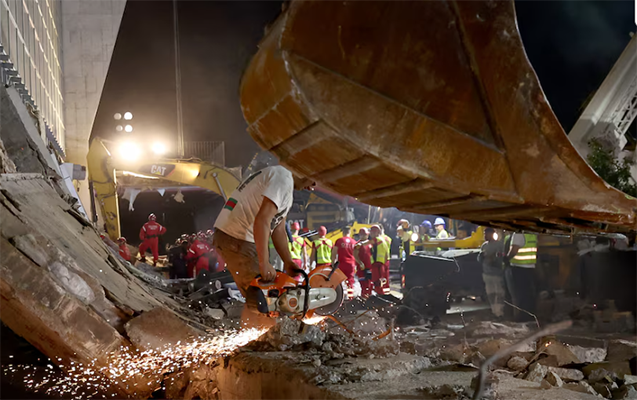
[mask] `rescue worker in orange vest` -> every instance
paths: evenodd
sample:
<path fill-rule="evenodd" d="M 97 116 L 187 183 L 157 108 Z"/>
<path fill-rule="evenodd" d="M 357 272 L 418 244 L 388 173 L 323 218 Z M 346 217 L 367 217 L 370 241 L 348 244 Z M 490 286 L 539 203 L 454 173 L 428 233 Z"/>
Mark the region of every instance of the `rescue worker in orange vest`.
<path fill-rule="evenodd" d="M 309 269 L 307 265 L 307 253 L 305 239 L 299 236 L 300 225 L 297 221 L 292 224 L 292 240 L 289 244 L 290 251 L 293 261 L 297 266 L 299 268 L 309 272 Z M 301 275 L 298 276 L 302 279 Z"/>
<path fill-rule="evenodd" d="M 359 240 L 356 244 L 354 250 L 354 256 L 358 266 L 357 271 L 357 275 L 361 288 L 361 297 L 366 298 L 372 294 L 372 289 L 371 268 L 372 264 L 371 259 L 371 248 L 372 246 L 369 237 L 369 232 L 367 228 L 361 228 L 359 232 Z"/>
<path fill-rule="evenodd" d="M 332 264 L 333 266 L 338 258 L 338 267 L 346 276 L 348 289 L 347 298 L 351 300 L 354 296 L 354 288 L 356 281 L 356 261 L 354 255 L 354 249 L 355 241 L 350 237 L 351 227 L 348 226 L 342 229 L 343 235 L 341 238 L 337 239 L 332 250 Z"/>
<path fill-rule="evenodd" d="M 129 249 L 126 243 L 127 243 L 126 239 L 123 237 L 121 237 L 117 239 L 117 240 L 119 247 L 119 253 L 121 257 L 125 260 L 129 262 L 131 262 L 131 254 Z"/>
<path fill-rule="evenodd" d="M 387 271 L 387 262 L 389 254 L 389 249 L 386 242 L 381 235 L 381 229 L 377 224 L 371 227 L 371 241 L 372 249 L 371 247 L 372 263 L 372 281 L 374 285 L 374 289 L 377 294 L 390 294 L 389 280 L 385 277 L 388 275 Z"/>
<path fill-rule="evenodd" d="M 208 258 L 208 254 L 210 251 L 210 247 L 206 241 L 205 233 L 199 232 L 196 239 L 190 247 L 186 256 L 186 260 L 188 261 L 188 270 L 192 272 L 191 276 L 196 277 L 200 271 L 209 269 Z"/>
<path fill-rule="evenodd" d="M 159 257 L 158 252 L 158 240 L 160 236 L 166 233 L 166 228 L 157 223 L 155 214 L 151 213 L 148 218 L 148 222 L 144 224 L 140 231 L 139 237 L 143 241 L 139 248 L 139 252 L 141 257 L 141 262 L 146 262 L 145 256 L 146 250 L 150 249 L 152 253 L 154 261 L 153 265 L 156 265 Z"/>
<path fill-rule="evenodd" d="M 326 238 L 327 230 L 324 226 L 320 226 L 318 230 L 319 238 L 313 241 L 313 246 L 311 258 L 313 260 L 316 262 L 316 267 L 327 265 L 331 265 L 331 257 L 332 249 L 333 245 L 331 240 Z"/>

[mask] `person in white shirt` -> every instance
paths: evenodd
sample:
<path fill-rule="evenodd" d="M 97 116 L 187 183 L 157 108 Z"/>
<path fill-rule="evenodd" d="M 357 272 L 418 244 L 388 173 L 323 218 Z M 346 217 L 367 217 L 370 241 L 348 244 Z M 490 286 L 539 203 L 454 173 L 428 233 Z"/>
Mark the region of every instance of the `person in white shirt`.
<path fill-rule="evenodd" d="M 304 178 L 296 177 L 283 166 L 271 166 L 258 171 L 246 178 L 228 198 L 214 225 L 216 229 L 213 238 L 213 245 L 225 261 L 238 288 L 245 297 L 251 281 L 260 274 L 263 281 L 270 282 L 276 278 L 276 270 L 270 263 L 268 243 L 271 236 L 276 251 L 283 261 L 286 272 L 294 277 L 297 268 L 290 254 L 285 224 L 286 217 L 292 205 L 294 189 L 300 190 L 314 185 L 314 183 Z M 244 308 L 242 323 L 247 326 L 267 326 L 272 324 L 271 320 Z"/>

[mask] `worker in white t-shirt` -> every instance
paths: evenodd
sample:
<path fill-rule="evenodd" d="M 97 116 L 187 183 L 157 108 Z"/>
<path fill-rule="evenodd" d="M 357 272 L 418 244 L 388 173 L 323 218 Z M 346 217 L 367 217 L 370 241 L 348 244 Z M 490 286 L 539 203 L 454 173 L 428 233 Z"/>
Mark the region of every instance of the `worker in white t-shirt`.
<path fill-rule="evenodd" d="M 276 251 L 283 261 L 286 272 L 291 275 L 295 275 L 296 265 L 292 259 L 289 249 L 285 220 L 293 202 L 293 189 L 300 190 L 315 185 L 310 180 L 293 176 L 291 172 L 282 166 L 271 166 L 256 172 L 243 181 L 228 198 L 214 225 L 216 229 L 213 238 L 213 245 L 225 261 L 238 288 L 245 297 L 251 281 L 258 275 L 266 282 L 273 281 L 277 274 L 269 259 L 269 240 L 271 236 Z M 272 325 L 271 320 L 252 313 L 245 308 L 241 319 L 244 325 Z"/>

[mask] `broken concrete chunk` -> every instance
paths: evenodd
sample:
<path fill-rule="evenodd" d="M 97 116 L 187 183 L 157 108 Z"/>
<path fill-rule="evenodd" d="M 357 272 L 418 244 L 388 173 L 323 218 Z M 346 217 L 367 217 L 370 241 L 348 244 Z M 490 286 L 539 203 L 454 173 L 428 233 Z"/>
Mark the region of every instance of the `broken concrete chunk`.
<path fill-rule="evenodd" d="M 587 378 L 590 383 L 598 382 L 602 381 L 606 383 L 610 383 L 617 379 L 616 373 L 607 370 L 603 368 L 598 368 L 590 373 Z"/>
<path fill-rule="evenodd" d="M 613 390 L 613 399 L 628 400 L 628 399 L 633 400 L 637 400 L 637 388 L 633 385 L 622 385 L 619 389 Z"/>
<path fill-rule="evenodd" d="M 585 366 L 582 370 L 586 377 L 590 377 L 592 373 L 596 370 L 603 369 L 607 372 L 601 372 L 597 374 L 605 374 L 610 373 L 614 379 L 618 378 L 623 379 L 625 375 L 630 375 L 631 373 L 630 367 L 628 361 L 624 361 L 620 362 L 610 362 L 596 363 Z M 593 375 L 594 379 L 598 375 Z"/>
<path fill-rule="evenodd" d="M 562 368 L 552 367 L 548 367 L 548 371 L 554 373 L 558 376 L 563 380 L 567 382 L 572 381 L 579 381 L 584 379 L 584 375 L 581 370 L 574 369 Z"/>
<path fill-rule="evenodd" d="M 504 337 L 513 338 L 511 337 L 528 335 L 529 329 L 527 325 L 520 323 L 512 323 L 506 324 L 487 321 L 481 321 L 468 327 L 474 336 L 502 335 Z"/>
<path fill-rule="evenodd" d="M 561 377 L 554 371 L 549 371 L 545 379 L 545 380 L 553 386 L 558 387 L 562 387 L 564 383 Z"/>
<path fill-rule="evenodd" d="M 605 398 L 612 398 L 612 394 L 611 389 L 605 384 L 601 383 L 597 382 L 599 383 L 595 383 L 592 385 L 595 391 L 600 395 Z"/>
<path fill-rule="evenodd" d="M 28 257 L 35 263 L 41 267 L 46 267 L 49 262 L 49 257 L 47 253 L 42 249 L 40 244 L 36 241 L 35 237 L 31 234 L 22 235 L 14 237 L 10 240 L 15 247 L 24 254 Z"/>
<path fill-rule="evenodd" d="M 282 318 L 263 336 L 261 340 L 266 342 L 272 347 L 278 350 L 283 351 L 287 350 L 294 346 L 306 343 L 310 343 L 319 348 L 321 347 L 326 338 L 326 333 L 315 325 L 306 325 L 300 334 L 299 330 L 301 322 L 287 318 Z"/>
<path fill-rule="evenodd" d="M 69 269 L 64 265 L 56 260 L 48 267 L 50 272 L 52 273 L 56 281 L 62 285 L 65 289 L 86 304 L 92 303 L 95 299 L 95 294 L 88 284 L 77 274 Z"/>
<path fill-rule="evenodd" d="M 443 360 L 456 362 L 460 363 L 464 363 L 467 358 L 469 358 L 471 351 L 468 347 L 462 344 L 451 346 L 447 346 L 443 347 L 440 351 L 440 358 Z"/>
<path fill-rule="evenodd" d="M 606 359 L 607 355 L 607 349 L 603 348 L 588 348 L 580 346 L 570 346 L 569 344 L 568 349 L 577 357 L 580 363 L 593 363 L 602 362 Z"/>
<path fill-rule="evenodd" d="M 543 379 L 540 384 L 540 388 L 545 390 L 553 388 L 553 386 L 547 379 Z"/>
<path fill-rule="evenodd" d="M 548 367 L 542 365 L 536 362 L 531 365 L 528 373 L 525 379 L 532 382 L 541 383 L 541 382 L 547 374 L 549 370 Z"/>
<path fill-rule="evenodd" d="M 570 364 L 575 364 L 581 361 L 573 353 L 570 349 L 563 344 L 557 341 L 553 340 L 546 343 L 544 351 L 547 355 L 556 357 L 557 365 L 559 367 Z"/>
<path fill-rule="evenodd" d="M 637 356 L 637 342 L 633 341 L 624 340 L 618 339 L 620 340 L 612 340 L 608 345 L 608 349 L 606 361 L 626 361 L 632 358 Z"/>
<path fill-rule="evenodd" d="M 526 368 L 528 362 L 525 358 L 518 356 L 514 356 L 509 359 L 507 363 L 507 367 L 512 370 L 516 371 L 520 371 Z"/>
<path fill-rule="evenodd" d="M 205 309 L 205 313 L 209 316 L 217 320 L 224 318 L 225 314 L 223 310 L 219 309 L 209 308 L 208 307 Z"/>
<path fill-rule="evenodd" d="M 624 375 L 623 380 L 624 380 L 624 384 L 627 385 L 637 384 L 637 375 Z"/>
<path fill-rule="evenodd" d="M 183 343 L 199 335 L 196 331 L 185 323 L 173 313 L 164 307 L 159 307 L 146 312 L 126 323 L 125 328 L 131 342 L 139 349 L 147 350 L 158 349 L 168 345 L 175 345 L 180 341 Z"/>
<path fill-rule="evenodd" d="M 579 381 L 581 382 L 566 383 L 562 386 L 565 388 L 573 391 L 590 394 L 596 396 L 598 396 L 598 394 L 588 383 L 584 381 Z"/>

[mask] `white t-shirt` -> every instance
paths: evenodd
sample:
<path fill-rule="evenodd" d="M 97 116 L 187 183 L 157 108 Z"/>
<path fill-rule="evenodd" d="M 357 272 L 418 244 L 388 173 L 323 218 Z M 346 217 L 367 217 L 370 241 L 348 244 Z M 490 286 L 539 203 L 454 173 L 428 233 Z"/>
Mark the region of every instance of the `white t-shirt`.
<path fill-rule="evenodd" d="M 277 213 L 271 223 L 271 230 L 274 230 L 288 213 L 293 203 L 293 197 L 294 183 L 292 173 L 282 166 L 271 166 L 256 172 L 244 180 L 230 196 L 216 220 L 214 227 L 235 238 L 254 243 L 253 226 L 255 219 L 265 196 L 277 206 Z"/>
<path fill-rule="evenodd" d="M 526 242 L 526 240 L 524 234 L 520 233 L 513 233 L 511 240 L 511 246 L 515 245 L 520 247 L 521 248 L 525 246 Z M 512 259 L 509 263 L 513 266 L 524 268 L 535 268 L 536 264 L 518 264 L 514 262 L 516 261 Z"/>

